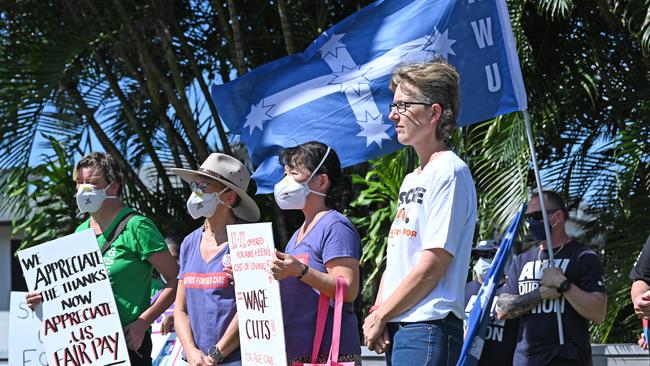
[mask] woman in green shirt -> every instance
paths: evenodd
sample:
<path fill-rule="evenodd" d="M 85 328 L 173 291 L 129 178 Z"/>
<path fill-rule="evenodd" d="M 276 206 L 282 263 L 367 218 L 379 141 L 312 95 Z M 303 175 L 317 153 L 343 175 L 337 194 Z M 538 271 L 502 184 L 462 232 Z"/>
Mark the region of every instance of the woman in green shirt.
<path fill-rule="evenodd" d="M 76 231 L 92 229 L 102 250 L 104 263 L 107 269 L 129 353 L 131 365 L 151 365 L 151 336 L 149 330 L 151 325 L 174 301 L 177 284 L 178 265 L 170 254 L 163 237 L 151 220 L 124 206 L 120 196 L 122 188 L 122 178 L 117 163 L 109 154 L 93 152 L 84 157 L 76 166 L 74 177 L 77 187 L 77 204 L 81 212 L 90 214 L 90 217 L 79 226 Z M 150 305 L 150 293 L 153 267 L 165 278 L 166 285 L 154 303 Z M 32 308 L 42 301 L 40 293 L 28 293 L 26 302 Z M 119 226 L 123 227 L 114 239 L 114 233 Z M 104 246 L 109 239 L 113 239 L 105 249 Z M 120 225 L 123 220 L 127 220 L 125 225 Z"/>

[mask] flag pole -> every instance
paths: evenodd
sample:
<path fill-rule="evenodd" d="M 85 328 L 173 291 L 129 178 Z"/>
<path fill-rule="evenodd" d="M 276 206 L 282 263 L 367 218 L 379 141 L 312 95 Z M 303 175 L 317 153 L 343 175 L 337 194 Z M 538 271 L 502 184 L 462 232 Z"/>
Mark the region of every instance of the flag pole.
<path fill-rule="evenodd" d="M 538 193 L 541 211 L 543 219 L 549 258 L 549 267 L 554 267 L 555 265 L 554 261 L 553 246 L 548 218 L 543 197 L 543 192 L 541 179 L 538 165 L 536 157 L 536 153 L 529 114 L 527 110 L 523 110 L 522 113 L 523 113 L 530 150 L 531 154 Z M 559 303 L 560 299 L 554 299 L 554 305 L 556 312 L 558 328 L 559 344 L 564 345 L 564 335 L 561 314 Z"/>

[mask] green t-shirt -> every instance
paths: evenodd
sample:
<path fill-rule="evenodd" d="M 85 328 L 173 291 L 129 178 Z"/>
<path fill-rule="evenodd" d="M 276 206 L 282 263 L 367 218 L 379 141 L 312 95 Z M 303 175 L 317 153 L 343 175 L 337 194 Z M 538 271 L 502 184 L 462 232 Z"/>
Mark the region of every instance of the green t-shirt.
<path fill-rule="evenodd" d="M 107 269 L 121 323 L 125 326 L 137 319 L 150 305 L 150 297 L 152 285 L 152 265 L 146 260 L 153 254 L 168 250 L 162 235 L 153 222 L 149 219 L 141 215 L 135 215 L 130 218 L 125 228 L 112 244 L 103 256 L 104 263 Z M 96 238 L 101 249 L 107 238 L 126 214 L 138 212 L 129 208 L 123 208 L 107 229 Z M 75 231 L 78 232 L 89 228 L 89 219 L 81 224 Z"/>

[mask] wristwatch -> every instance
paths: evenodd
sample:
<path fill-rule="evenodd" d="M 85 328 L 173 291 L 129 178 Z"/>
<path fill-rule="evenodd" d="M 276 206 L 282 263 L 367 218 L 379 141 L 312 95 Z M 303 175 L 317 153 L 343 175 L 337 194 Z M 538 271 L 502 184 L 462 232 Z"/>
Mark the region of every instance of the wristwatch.
<path fill-rule="evenodd" d="M 569 290 L 572 285 L 571 281 L 568 279 L 564 280 L 557 289 L 557 292 L 562 294 L 563 293 Z"/>
<path fill-rule="evenodd" d="M 301 272 L 298 276 L 295 277 L 299 280 L 301 280 L 302 279 L 304 275 L 306 275 L 309 270 L 309 266 L 305 264 L 303 264 L 303 268 Z"/>
<path fill-rule="evenodd" d="M 215 345 L 214 345 L 209 348 L 208 353 L 209 357 L 211 357 L 216 364 L 221 363 L 225 358 L 221 353 L 217 346 Z"/>

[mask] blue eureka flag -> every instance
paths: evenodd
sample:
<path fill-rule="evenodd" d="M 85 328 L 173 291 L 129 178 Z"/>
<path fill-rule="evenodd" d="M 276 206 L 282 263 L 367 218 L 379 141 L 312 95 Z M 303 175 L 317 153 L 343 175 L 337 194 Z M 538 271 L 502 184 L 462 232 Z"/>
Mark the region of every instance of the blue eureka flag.
<path fill-rule="evenodd" d="M 467 320 L 468 325 L 460 357 L 457 366 L 466 366 L 477 365 L 482 352 L 484 341 L 491 316 L 492 306 L 492 302 L 500 281 L 503 275 L 506 263 L 511 253 L 512 246 L 515 240 L 526 210 L 526 205 L 522 204 L 514 219 L 506 231 L 501 241 L 498 249 L 491 266 L 477 295 L 476 300 Z"/>
<path fill-rule="evenodd" d="M 459 70 L 461 83 L 461 108 L 459 119 L 460 126 L 487 120 L 499 115 L 527 109 L 527 102 L 505 0 L 432 1 L 428 0 L 387 0 L 374 2 L 340 22 L 319 36 L 304 52 L 285 57 L 259 67 L 226 84 L 213 86 L 212 95 L 223 120 L 231 132 L 239 134 L 246 145 L 257 169 L 253 175 L 260 193 L 272 192 L 274 184 L 284 176 L 276 155 L 280 149 L 313 140 L 326 143 L 336 150 L 344 167 L 359 163 L 395 151 L 401 146 L 396 139 L 394 125 L 388 118 L 392 94 L 389 88 L 391 70 L 400 63 L 422 62 L 438 57 L 445 58 Z"/>

